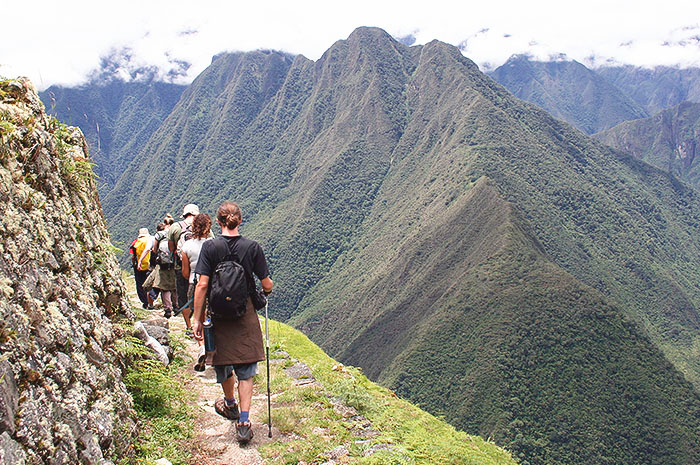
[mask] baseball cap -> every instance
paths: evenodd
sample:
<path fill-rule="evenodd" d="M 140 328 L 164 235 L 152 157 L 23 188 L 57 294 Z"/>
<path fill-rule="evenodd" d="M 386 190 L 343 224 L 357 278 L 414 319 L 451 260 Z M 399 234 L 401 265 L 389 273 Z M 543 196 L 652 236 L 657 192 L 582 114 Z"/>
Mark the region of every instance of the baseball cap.
<path fill-rule="evenodd" d="M 198 215 L 199 213 L 199 209 L 197 205 L 195 204 L 187 204 L 183 209 L 182 217 L 184 218 L 185 217 L 189 214 L 194 215 Z"/>

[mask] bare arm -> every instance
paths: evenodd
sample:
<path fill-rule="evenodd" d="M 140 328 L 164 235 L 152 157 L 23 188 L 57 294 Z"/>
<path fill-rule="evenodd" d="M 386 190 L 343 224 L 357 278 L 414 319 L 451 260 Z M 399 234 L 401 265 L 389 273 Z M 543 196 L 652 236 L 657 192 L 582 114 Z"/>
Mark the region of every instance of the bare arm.
<path fill-rule="evenodd" d="M 209 276 L 205 275 L 201 275 L 195 288 L 194 301 L 194 313 L 192 321 L 193 333 L 196 339 L 201 340 L 203 339 L 203 325 L 205 314 L 205 308 L 206 296 L 209 283 Z"/>
<path fill-rule="evenodd" d="M 190 263 L 187 254 L 183 253 L 182 254 L 182 275 L 184 278 L 189 280 L 190 272 Z"/>

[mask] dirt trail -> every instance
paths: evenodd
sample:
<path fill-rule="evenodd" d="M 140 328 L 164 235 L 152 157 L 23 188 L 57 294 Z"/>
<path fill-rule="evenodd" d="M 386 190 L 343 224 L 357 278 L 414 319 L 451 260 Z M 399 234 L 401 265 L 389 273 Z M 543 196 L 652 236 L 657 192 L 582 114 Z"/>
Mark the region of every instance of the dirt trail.
<path fill-rule="evenodd" d="M 199 346 L 194 339 L 184 336 L 186 325 L 181 315 L 168 319 L 171 332 L 183 334 L 187 352 L 193 360 L 186 369 L 191 377 L 187 387 L 194 392 L 197 406 L 193 427 L 194 431 L 193 449 L 194 455 L 192 463 L 199 465 L 259 465 L 264 463 L 257 449 L 260 445 L 279 437 L 279 432 L 273 427 L 273 439 L 268 438 L 268 426 L 261 421 L 266 416 L 267 400 L 266 392 L 254 391 L 250 415 L 253 428 L 254 437 L 247 445 L 241 446 L 236 440 L 235 423 L 215 413 L 214 404 L 217 398 L 223 397 L 222 389 L 216 381 L 216 376 L 213 368 L 208 366 L 204 372 L 195 372 L 193 366 L 199 352 Z M 151 318 L 162 318 L 163 314 L 162 309 L 150 310 Z M 141 306 L 134 291 L 130 291 L 130 296 L 134 306 Z M 259 365 L 259 370 L 265 370 L 265 365 L 263 361 Z"/>
<path fill-rule="evenodd" d="M 213 368 L 208 366 L 204 372 L 195 372 L 192 368 L 193 363 L 188 367 L 193 377 L 188 386 L 196 394 L 197 404 L 200 408 L 195 421 L 195 439 L 198 452 L 195 463 L 199 464 L 214 465 L 232 464 L 243 465 L 257 465 L 265 463 L 257 450 L 258 446 L 272 440 L 268 436 L 268 425 L 260 423 L 268 403 L 266 393 L 254 392 L 250 415 L 254 436 L 251 442 L 244 446 L 240 446 L 236 439 L 236 430 L 233 422 L 217 414 L 214 408 L 214 403 L 217 398 L 224 397 L 221 387 L 216 381 L 216 376 Z M 185 333 L 185 323 L 180 315 L 169 319 L 171 331 Z M 195 361 L 199 352 L 199 346 L 195 340 L 185 337 L 188 353 Z M 260 371 L 266 368 L 263 361 L 259 367 Z M 277 436 L 273 427 L 273 438 Z"/>

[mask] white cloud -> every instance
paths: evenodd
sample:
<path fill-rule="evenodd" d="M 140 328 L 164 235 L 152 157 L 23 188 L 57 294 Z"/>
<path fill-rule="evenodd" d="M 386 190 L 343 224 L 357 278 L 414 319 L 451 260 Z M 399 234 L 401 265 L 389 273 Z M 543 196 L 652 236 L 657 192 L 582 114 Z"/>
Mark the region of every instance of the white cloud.
<path fill-rule="evenodd" d="M 662 65 L 700 66 L 700 1 L 667 0 L 660 9 L 658 2 L 586 0 L 575 4 L 553 0 L 470 2 L 435 0 L 429 2 L 358 0 L 354 2 L 298 1 L 237 2 L 228 0 L 204 0 L 200 2 L 186 2 L 179 0 L 126 0 L 110 3 L 80 0 L 47 3 L 37 0 L 26 0 L 5 5 L 3 30 L 4 41 L 0 41 L 0 74 L 5 76 L 28 75 L 41 89 L 55 83 L 73 85 L 82 82 L 100 63 L 100 58 L 128 48 L 131 57 L 126 70 L 155 65 L 164 73 L 181 65 L 176 61 L 192 63 L 184 80 L 191 80 L 209 64 L 213 55 L 225 51 L 267 48 L 302 54 L 315 60 L 337 40 L 344 39 L 358 26 L 378 26 L 397 37 L 412 34 L 420 44 L 436 39 L 456 45 L 463 44 L 463 53 L 484 67 L 498 66 L 512 54 L 529 53 L 541 59 L 562 55 L 590 64 L 613 62 L 647 66 Z"/>

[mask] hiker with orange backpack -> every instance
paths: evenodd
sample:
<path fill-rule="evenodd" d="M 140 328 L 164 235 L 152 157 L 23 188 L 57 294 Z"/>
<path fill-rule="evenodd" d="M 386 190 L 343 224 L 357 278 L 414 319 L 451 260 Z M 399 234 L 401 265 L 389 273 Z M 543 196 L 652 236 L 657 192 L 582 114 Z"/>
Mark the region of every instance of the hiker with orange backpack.
<path fill-rule="evenodd" d="M 150 250 L 152 246 L 152 239 L 147 228 L 140 228 L 138 232 L 138 237 L 131 245 L 129 251 L 131 258 L 135 281 L 136 288 L 138 297 L 142 304 L 144 309 L 149 308 L 149 302 L 147 293 L 143 285 L 149 273 Z"/>

